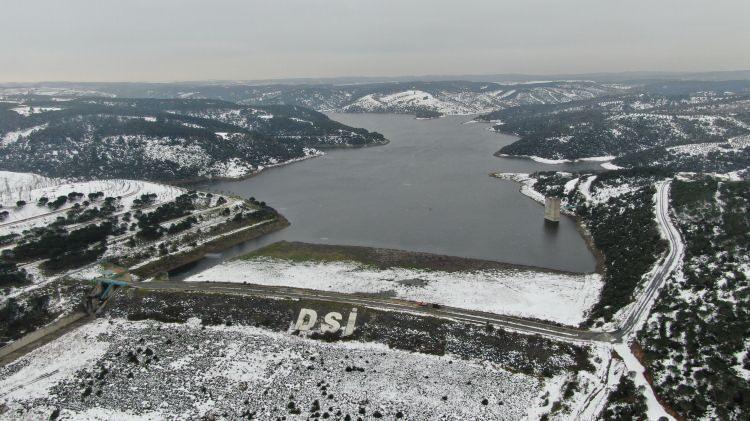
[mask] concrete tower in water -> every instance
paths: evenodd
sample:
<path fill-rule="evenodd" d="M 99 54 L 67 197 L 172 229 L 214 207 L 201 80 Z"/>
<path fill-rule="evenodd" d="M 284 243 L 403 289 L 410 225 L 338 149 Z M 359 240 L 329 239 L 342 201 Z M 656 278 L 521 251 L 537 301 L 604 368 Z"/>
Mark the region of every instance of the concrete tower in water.
<path fill-rule="evenodd" d="M 561 199 L 557 197 L 545 197 L 545 221 L 551 223 L 559 223 L 560 219 L 560 209 Z"/>

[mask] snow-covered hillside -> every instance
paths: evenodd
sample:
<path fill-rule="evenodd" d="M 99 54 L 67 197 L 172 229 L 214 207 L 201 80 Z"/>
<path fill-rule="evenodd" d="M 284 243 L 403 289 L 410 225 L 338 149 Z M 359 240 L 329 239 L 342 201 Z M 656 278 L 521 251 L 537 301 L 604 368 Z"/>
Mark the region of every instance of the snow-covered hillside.
<path fill-rule="evenodd" d="M 610 95 L 604 100 L 576 101 L 543 107 L 521 107 L 499 110 L 480 116 L 477 120 L 495 123 L 492 130 L 519 135 L 520 139 L 502 148 L 497 154 L 543 159 L 549 163 L 588 159 L 592 157 L 606 157 L 619 167 L 654 166 L 666 167 L 679 171 L 727 172 L 745 167 L 750 163 L 750 154 L 744 153 L 746 138 L 750 132 L 750 118 L 747 113 L 747 95 L 731 93 L 716 93 L 709 95 L 701 91 L 677 97 L 627 92 L 619 95 Z"/>
<path fill-rule="evenodd" d="M 520 419 L 542 402 L 537 396 L 559 384 L 545 385 L 545 380 L 529 375 L 511 372 L 496 365 L 479 360 L 467 360 L 454 355 L 437 356 L 391 349 L 381 344 L 353 342 L 326 343 L 247 326 L 201 326 L 197 319 L 184 324 L 99 319 L 31 353 L 9 367 L 0 369 L 0 392 L 3 404 L 26 419 L 47 419 L 54 408 L 63 406 L 62 417 L 76 419 L 213 419 L 215 414 L 226 414 L 225 419 L 259 419 L 318 419 L 354 419 L 358 417 L 392 419 L 434 419 L 448 415 L 453 419 Z M 80 383 L 87 374 L 98 377 L 95 385 L 81 387 Z"/>
<path fill-rule="evenodd" d="M 368 94 L 343 107 L 342 111 L 349 112 L 403 112 L 407 113 L 416 110 L 430 110 L 440 112 L 446 114 L 467 114 L 473 112 L 473 108 L 466 104 L 446 98 L 444 99 L 439 99 L 427 92 L 416 90 L 409 90 L 407 91 L 384 95 L 376 94 Z"/>
<path fill-rule="evenodd" d="M 592 98 L 617 91 L 610 87 L 586 83 L 561 82 L 549 84 L 506 85 L 490 84 L 482 86 L 477 90 L 463 89 L 441 89 L 437 87 L 429 91 L 417 89 L 410 89 L 394 92 L 372 93 L 356 98 L 351 103 L 339 105 L 335 111 L 354 112 L 371 112 L 416 113 L 420 111 L 432 111 L 448 115 L 460 115 L 482 113 L 523 105 L 546 104 L 556 104 Z"/>
<path fill-rule="evenodd" d="M 475 82 L 456 80 L 437 81 L 391 82 L 351 84 L 247 84 L 239 82 L 207 85 L 163 84 L 96 86 L 113 94 L 127 97 L 217 99 L 253 106 L 263 106 L 284 104 L 301 106 L 324 112 L 381 112 L 415 114 L 422 112 L 435 112 L 443 114 L 466 114 L 483 113 L 523 105 L 556 104 L 589 99 L 628 91 L 630 87 L 623 84 L 607 84 L 583 80 L 540 81 L 521 83 Z"/>
<path fill-rule="evenodd" d="M 169 202 L 187 191 L 184 189 L 167 185 L 137 180 L 125 180 L 119 179 L 76 182 L 69 182 L 63 179 L 55 179 L 29 174 L 0 171 L 0 204 L 2 210 L 9 213 L 0 222 L 0 235 L 18 234 L 31 228 L 49 225 L 74 207 L 80 207 L 82 202 L 89 199 L 89 194 L 103 193 L 110 197 L 120 198 L 119 203 L 124 212 L 132 209 L 134 200 L 139 200 L 144 195 L 157 195 L 154 204 Z M 49 203 L 62 196 L 68 198 L 70 193 L 81 193 L 80 198 L 70 198 L 58 206 L 50 207 Z M 44 198 L 44 203 L 39 202 Z M 20 201 L 24 204 L 19 206 Z"/>
<path fill-rule="evenodd" d="M 251 107 L 225 101 L 192 99 L 159 100 L 139 99 L 50 97 L 10 95 L 0 101 L 0 169 L 22 172 L 31 172 L 54 177 L 77 178 L 128 178 L 135 174 L 144 179 L 163 181 L 192 181 L 215 178 L 237 178 L 249 176 L 266 168 L 320 155 L 320 148 L 369 146 L 387 143 L 382 135 L 337 123 L 321 113 L 297 106 L 277 105 Z"/>

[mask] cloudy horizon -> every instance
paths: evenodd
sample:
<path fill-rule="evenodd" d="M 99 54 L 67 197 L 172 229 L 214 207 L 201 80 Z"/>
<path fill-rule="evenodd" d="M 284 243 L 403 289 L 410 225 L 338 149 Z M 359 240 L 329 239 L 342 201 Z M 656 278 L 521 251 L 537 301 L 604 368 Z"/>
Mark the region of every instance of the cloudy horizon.
<path fill-rule="evenodd" d="M 721 71 L 750 69 L 750 55 L 745 51 L 750 29 L 744 19 L 750 15 L 750 1 L 721 0 L 710 3 L 694 0 L 632 1 L 625 4 L 587 0 L 568 2 L 533 0 L 522 2 L 456 1 L 358 2 L 343 0 L 292 0 L 272 3 L 234 0 L 211 1 L 183 0 L 108 2 L 88 0 L 56 1 L 55 0 L 5 4 L 0 34 L 5 41 L 0 48 L 0 82 L 75 81 L 124 81 L 251 80 L 309 78 L 517 74 L 547 75 L 639 71 Z"/>

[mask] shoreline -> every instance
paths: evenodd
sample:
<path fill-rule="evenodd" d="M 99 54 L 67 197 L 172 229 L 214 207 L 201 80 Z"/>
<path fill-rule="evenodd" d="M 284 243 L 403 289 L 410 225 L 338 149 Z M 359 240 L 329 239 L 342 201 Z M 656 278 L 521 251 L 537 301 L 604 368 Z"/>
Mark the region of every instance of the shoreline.
<path fill-rule="evenodd" d="M 605 262 L 603 253 L 596 247 L 594 240 L 581 218 L 573 213 L 560 211 L 561 213 L 575 220 L 576 230 L 582 238 L 586 244 L 587 249 L 591 252 L 596 261 L 594 273 L 604 276 L 605 272 Z M 498 173 L 494 172 L 489 174 L 490 177 L 505 181 L 511 181 L 519 184 L 519 193 L 524 196 L 530 199 L 539 205 L 544 206 L 543 197 L 537 197 L 542 194 L 535 191 L 532 186 L 526 184 L 524 181 L 530 178 L 530 174 L 524 173 Z M 520 175 L 527 177 L 525 180 L 517 176 Z"/>
<path fill-rule="evenodd" d="M 353 294 L 381 300 L 400 300 L 419 303 L 432 303 L 440 306 L 538 320 L 566 326 L 578 326 L 585 321 L 592 305 L 596 303 L 602 286 L 601 277 L 598 273 L 577 273 L 476 259 L 401 250 L 368 247 L 332 245 L 280 241 L 199 273 L 184 280 L 185 284 L 224 282 L 230 284 L 254 284 L 274 288 L 297 288 L 336 294 Z"/>
<path fill-rule="evenodd" d="M 190 179 L 184 179 L 168 181 L 159 181 L 162 183 L 177 186 L 191 186 L 198 185 L 209 182 L 236 182 L 246 180 L 260 175 L 265 171 L 269 169 L 278 168 L 311 159 L 322 157 L 326 153 L 319 151 L 320 153 L 292 159 L 275 164 L 268 165 L 259 170 L 252 171 L 239 177 L 214 177 L 210 178 L 204 177 L 198 177 Z M 359 149 L 382 146 L 388 145 L 391 141 L 387 139 L 383 142 L 361 145 L 329 146 L 319 146 L 315 149 L 331 150 L 344 149 Z"/>
<path fill-rule="evenodd" d="M 165 273 L 204 259 L 208 254 L 221 252 L 227 249 L 237 245 L 260 237 L 285 228 L 292 224 L 282 215 L 278 214 L 276 219 L 255 228 L 251 226 L 244 229 L 238 230 L 225 234 L 221 234 L 207 242 L 193 249 L 180 253 L 167 255 L 157 260 L 143 264 L 132 271 L 132 273 L 142 278 L 147 278 L 155 276 L 161 273 Z"/>
<path fill-rule="evenodd" d="M 299 262 L 305 261 L 322 262 L 351 261 L 379 269 L 400 268 L 419 269 L 432 271 L 457 272 L 492 270 L 510 270 L 567 275 L 591 275 L 599 272 L 577 272 L 496 261 L 408 250 L 361 246 L 324 244 L 282 240 L 230 260 L 243 260 L 250 261 L 255 258 L 274 258 Z"/>
<path fill-rule="evenodd" d="M 594 257 L 596 261 L 595 273 L 597 273 L 604 277 L 606 268 L 604 254 L 596 247 L 593 236 L 591 234 L 581 218 L 577 216 L 570 216 L 573 217 L 576 223 L 576 229 L 584 240 L 587 247 Z"/>
<path fill-rule="evenodd" d="M 619 157 L 613 155 L 586 157 L 571 159 L 552 159 L 531 155 L 514 155 L 502 153 L 500 149 L 492 155 L 499 158 L 517 159 L 532 160 L 532 161 L 549 165 L 557 165 L 569 163 L 592 162 L 601 162 L 601 165 L 604 170 L 613 170 L 622 168 L 610 163 Z M 520 140 L 519 134 L 494 129 L 495 126 L 491 126 L 488 130 L 497 133 L 516 137 Z M 492 124 L 492 121 L 478 120 L 473 120 L 473 122 L 485 123 Z"/>
<path fill-rule="evenodd" d="M 577 272 L 554 269 L 540 266 L 516 264 L 492 260 L 477 259 L 448 255 L 441 255 L 416 251 L 395 249 L 383 249 L 375 247 L 339 245 L 331 245 L 312 243 L 298 243 L 310 247 L 321 249 L 328 247 L 338 247 L 342 249 L 368 249 L 372 252 L 380 251 L 412 256 L 425 255 L 440 258 L 445 262 L 441 263 L 450 270 L 456 271 L 461 269 L 450 269 L 458 267 L 473 266 L 465 262 L 474 262 L 474 267 L 487 267 L 522 270 L 552 273 L 581 274 L 596 274 L 603 275 L 604 263 L 600 253 L 593 244 L 593 240 L 580 219 L 576 215 L 566 214 L 574 219 L 576 225 L 576 229 L 596 261 L 594 271 Z M 209 181 L 238 181 L 256 176 L 266 169 L 288 165 L 297 161 L 288 161 L 274 166 L 270 166 L 241 178 L 221 179 L 216 178 L 208 180 L 197 181 L 191 184 L 198 184 Z M 518 192 L 540 204 L 540 199 L 533 195 L 534 191 L 519 180 L 513 180 L 519 182 L 521 187 Z M 386 145 L 391 142 L 387 140 L 383 143 L 376 143 L 359 146 L 347 146 L 343 149 L 353 149 Z M 264 249 L 262 248 L 252 252 L 229 260 L 240 259 Z M 473 119 L 461 124 L 478 123 L 485 122 Z M 202 259 L 198 258 L 176 267 L 181 267 Z M 313 158 L 321 155 L 313 155 L 303 159 Z M 509 158 L 516 158 L 521 159 L 522 157 L 509 156 Z M 337 147 L 330 147 L 330 149 L 340 149 Z M 274 242 L 271 246 L 278 244 Z M 291 242 L 295 244 L 299 242 Z"/>
<path fill-rule="evenodd" d="M 623 167 L 618 167 L 610 163 L 618 157 L 615 156 L 600 156 L 571 159 L 549 159 L 531 155 L 513 155 L 501 153 L 499 150 L 492 155 L 499 158 L 500 158 L 529 160 L 548 165 L 557 165 L 569 163 L 592 162 L 600 162 L 603 169 L 620 169 Z"/>

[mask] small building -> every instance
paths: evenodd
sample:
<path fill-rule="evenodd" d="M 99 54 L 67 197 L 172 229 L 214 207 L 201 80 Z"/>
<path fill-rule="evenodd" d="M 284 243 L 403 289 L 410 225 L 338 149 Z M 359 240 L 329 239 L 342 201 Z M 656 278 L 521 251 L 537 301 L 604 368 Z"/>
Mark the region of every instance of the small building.
<path fill-rule="evenodd" d="M 560 219 L 560 213 L 561 199 L 558 197 L 546 197 L 545 200 L 545 216 L 544 214 L 545 221 L 552 223 L 559 223 Z"/>

